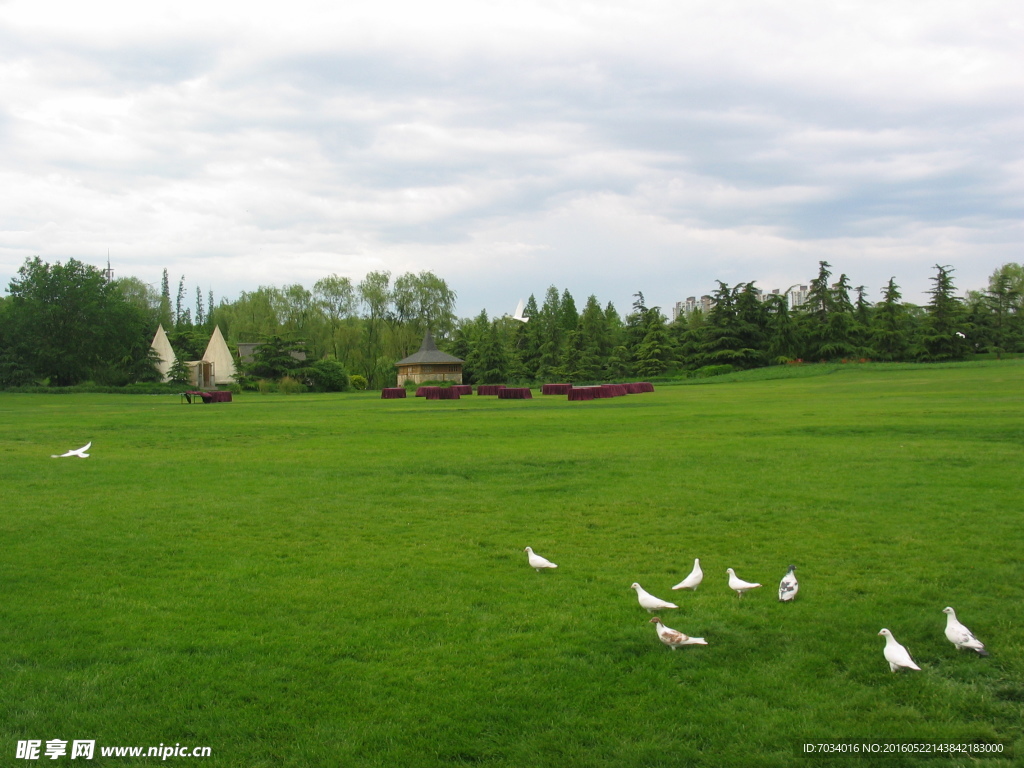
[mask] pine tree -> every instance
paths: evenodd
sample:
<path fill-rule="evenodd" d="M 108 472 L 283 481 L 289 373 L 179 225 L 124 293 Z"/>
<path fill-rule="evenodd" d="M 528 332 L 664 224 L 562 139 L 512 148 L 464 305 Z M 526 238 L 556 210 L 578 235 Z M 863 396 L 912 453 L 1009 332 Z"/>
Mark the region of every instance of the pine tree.
<path fill-rule="evenodd" d="M 765 311 L 767 355 L 768 363 L 773 364 L 788 362 L 797 358 L 800 345 L 797 323 L 789 309 L 787 294 L 773 294 L 766 302 Z"/>
<path fill-rule="evenodd" d="M 196 289 L 196 312 L 195 316 L 196 320 L 196 325 L 201 326 L 205 325 L 206 318 L 202 295 L 200 287 L 197 284 Z"/>
<path fill-rule="evenodd" d="M 485 384 L 500 384 L 506 382 L 508 375 L 508 362 L 501 336 L 498 319 L 494 319 L 483 334 L 479 346 L 479 354 L 477 366 L 480 373 L 479 382 Z"/>
<path fill-rule="evenodd" d="M 1015 285 L 1008 270 L 1004 267 L 991 276 L 989 288 L 985 292 L 985 306 L 989 310 L 991 342 L 988 349 L 996 354 L 997 359 L 1001 359 L 1004 352 L 1015 351 L 1021 344 L 1020 326 L 1018 309 L 1022 298 L 1021 290 Z"/>
<path fill-rule="evenodd" d="M 539 348 L 539 356 L 537 368 L 537 378 L 541 381 L 549 381 L 553 378 L 557 378 L 557 374 L 561 366 L 564 341 L 564 332 L 561 320 L 561 304 L 557 289 L 552 284 L 546 292 L 545 301 L 538 316 Z"/>
<path fill-rule="evenodd" d="M 907 354 L 908 338 L 906 330 L 907 320 L 905 307 L 900 303 L 901 294 L 893 276 L 882 290 L 883 299 L 874 313 L 869 331 L 873 348 L 880 359 L 890 361 L 904 360 Z"/>
<path fill-rule="evenodd" d="M 937 275 L 931 279 L 934 286 L 928 293 L 933 297 L 929 303 L 926 321 L 920 332 L 920 343 L 923 349 L 922 359 L 930 361 L 959 360 L 966 357 L 968 350 L 965 332 L 965 314 L 963 302 L 954 295 L 954 286 L 952 278 L 953 269 L 948 266 L 935 265 Z"/>
<path fill-rule="evenodd" d="M 635 353 L 635 370 L 638 377 L 646 379 L 661 375 L 669 366 L 672 360 L 672 346 L 666 323 L 666 319 L 657 306 L 646 310 L 644 317 L 646 326 L 643 338 Z"/>
<path fill-rule="evenodd" d="M 160 305 L 159 310 L 159 322 L 167 331 L 173 328 L 174 318 L 172 314 L 172 310 L 169 287 L 169 278 L 167 269 L 165 268 L 162 273 Z"/>
<path fill-rule="evenodd" d="M 175 327 L 186 325 L 190 325 L 191 323 L 185 323 L 185 314 L 189 311 L 184 307 L 185 297 L 184 275 L 182 276 L 179 283 L 175 308 L 175 314 L 174 323 Z"/>

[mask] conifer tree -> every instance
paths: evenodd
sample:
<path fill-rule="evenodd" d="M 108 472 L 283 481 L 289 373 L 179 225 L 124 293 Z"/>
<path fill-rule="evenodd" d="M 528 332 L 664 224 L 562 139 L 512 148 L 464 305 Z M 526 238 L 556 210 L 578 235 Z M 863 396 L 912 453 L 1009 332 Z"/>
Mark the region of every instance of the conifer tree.
<path fill-rule="evenodd" d="M 879 359 L 890 361 L 905 360 L 908 344 L 906 309 L 900 302 L 902 296 L 893 276 L 882 290 L 883 300 L 878 306 L 873 316 L 869 332 L 873 349 Z"/>
<path fill-rule="evenodd" d="M 921 359 L 931 361 L 958 360 L 966 357 L 968 350 L 966 335 L 965 312 L 963 302 L 953 294 L 955 289 L 952 277 L 953 268 L 946 266 L 935 265 L 936 276 L 932 278 L 933 288 L 928 292 L 932 297 L 928 305 L 926 320 L 920 332 L 920 343 L 923 350 Z"/>

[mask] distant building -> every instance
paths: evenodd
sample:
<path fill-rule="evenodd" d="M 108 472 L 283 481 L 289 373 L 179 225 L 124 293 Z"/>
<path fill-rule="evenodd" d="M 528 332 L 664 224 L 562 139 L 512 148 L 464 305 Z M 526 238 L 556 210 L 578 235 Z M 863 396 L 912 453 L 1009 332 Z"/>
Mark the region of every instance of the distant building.
<path fill-rule="evenodd" d="M 237 346 L 240 362 L 246 365 L 251 364 L 254 360 L 254 351 L 262 345 L 256 342 L 239 342 Z M 304 350 L 292 350 L 289 353 L 292 358 L 300 362 L 307 361 L 307 356 Z"/>
<path fill-rule="evenodd" d="M 438 350 L 432 335 L 428 329 L 418 352 L 397 362 L 397 385 L 402 387 L 407 380 L 418 384 L 427 381 L 441 381 L 461 384 L 463 380 L 463 360 Z"/>
<path fill-rule="evenodd" d="M 675 320 L 682 316 L 686 316 L 698 309 L 705 314 L 711 311 L 715 304 L 714 299 L 709 295 L 702 295 L 699 300 L 694 296 L 689 297 L 683 302 L 676 302 L 672 311 L 672 319 Z"/>
<path fill-rule="evenodd" d="M 708 314 L 715 306 L 715 301 L 711 295 L 703 295 L 698 299 L 693 296 L 689 297 L 683 302 L 676 302 L 672 309 L 672 319 L 676 320 L 681 316 L 685 316 L 698 309 L 704 314 Z M 795 308 L 804 305 L 807 300 L 809 289 L 807 285 L 795 285 L 787 290 L 786 295 L 788 295 L 790 308 Z M 761 290 L 757 291 L 757 299 L 763 303 L 773 296 L 784 295 L 780 289 L 774 289 L 769 292 Z"/>

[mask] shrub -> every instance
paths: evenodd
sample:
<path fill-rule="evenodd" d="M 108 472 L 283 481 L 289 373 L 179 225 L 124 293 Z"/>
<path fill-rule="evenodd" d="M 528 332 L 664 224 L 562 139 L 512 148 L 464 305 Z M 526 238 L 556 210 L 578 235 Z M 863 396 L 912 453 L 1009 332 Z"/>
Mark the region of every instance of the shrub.
<path fill-rule="evenodd" d="M 692 378 L 703 378 L 717 376 L 731 373 L 735 370 L 733 366 L 728 364 L 723 364 L 719 365 L 707 365 L 692 372 Z"/>
<path fill-rule="evenodd" d="M 368 382 L 366 378 L 357 374 L 350 377 L 350 383 L 353 389 L 358 391 L 362 391 L 366 389 L 368 385 Z"/>
<path fill-rule="evenodd" d="M 283 394 L 295 394 L 305 391 L 306 387 L 298 380 L 290 376 L 284 376 L 278 381 L 277 386 L 279 392 Z"/>
<path fill-rule="evenodd" d="M 323 359 L 315 362 L 304 371 L 311 382 L 314 389 L 321 392 L 336 392 L 347 391 L 350 387 L 349 376 L 344 366 L 335 359 Z"/>
<path fill-rule="evenodd" d="M 270 393 L 275 391 L 275 386 L 274 382 L 268 379 L 259 379 L 256 383 L 257 390 L 262 394 Z"/>

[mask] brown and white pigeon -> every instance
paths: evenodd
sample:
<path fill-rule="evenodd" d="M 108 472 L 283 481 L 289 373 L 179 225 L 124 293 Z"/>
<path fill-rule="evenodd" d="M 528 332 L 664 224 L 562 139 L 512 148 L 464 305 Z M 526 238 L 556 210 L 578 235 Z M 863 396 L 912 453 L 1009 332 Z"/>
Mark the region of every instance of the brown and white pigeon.
<path fill-rule="evenodd" d="M 527 546 L 524 550 L 528 555 L 528 564 L 540 573 L 542 569 L 553 569 L 558 567 L 557 565 L 542 557 L 534 553 L 531 547 Z"/>
<path fill-rule="evenodd" d="M 657 634 L 662 643 L 674 650 L 685 645 L 707 645 L 706 639 L 702 638 L 690 637 L 683 633 L 665 626 L 660 617 L 654 617 L 649 622 L 656 625 Z"/>
<path fill-rule="evenodd" d="M 695 591 L 702 581 L 703 577 L 703 572 L 701 568 L 699 559 L 695 557 L 693 569 L 684 580 L 672 587 L 673 590 L 690 589 Z"/>
<path fill-rule="evenodd" d="M 948 616 L 945 631 L 946 638 L 959 650 L 973 650 L 981 656 L 989 656 L 983 643 L 977 639 L 971 631 L 958 620 L 952 607 L 947 607 L 942 610 Z"/>
<path fill-rule="evenodd" d="M 886 641 L 886 645 L 884 649 L 884 656 L 890 666 L 891 672 L 896 672 L 902 669 L 907 669 L 920 671 L 920 667 L 914 662 L 907 649 L 896 641 L 889 629 L 883 628 L 878 634 L 885 637 Z"/>
<path fill-rule="evenodd" d="M 639 604 L 650 613 L 660 610 L 678 608 L 678 606 L 660 599 L 648 593 L 637 583 L 633 583 L 630 587 L 636 591 Z"/>
<path fill-rule="evenodd" d="M 761 583 L 751 583 L 738 578 L 732 568 L 728 568 L 727 572 L 729 576 L 728 584 L 730 589 L 735 590 L 740 598 L 745 592 L 752 589 L 761 587 Z"/>

